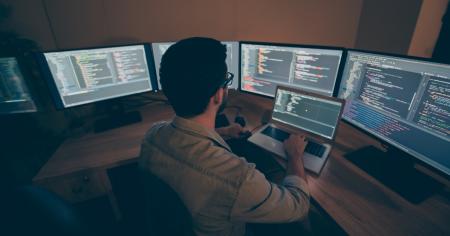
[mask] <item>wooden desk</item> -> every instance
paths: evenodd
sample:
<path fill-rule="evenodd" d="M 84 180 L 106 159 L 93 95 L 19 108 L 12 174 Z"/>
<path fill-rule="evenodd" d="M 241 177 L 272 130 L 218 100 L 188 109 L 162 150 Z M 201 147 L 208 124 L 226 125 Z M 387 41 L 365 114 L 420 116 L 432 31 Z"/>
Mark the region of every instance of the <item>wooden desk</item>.
<path fill-rule="evenodd" d="M 343 158 L 344 154 L 363 146 L 370 145 L 380 146 L 375 140 L 345 123 L 341 122 L 331 155 L 320 176 L 307 176 L 312 196 L 329 215 L 350 235 L 450 235 L 450 192 L 448 188 L 434 195 L 425 201 L 417 205 L 411 204 L 391 190 L 387 188 Z M 39 172 L 34 179 L 35 183 L 46 187 L 58 193 L 72 202 L 83 201 L 101 194 L 108 195 L 117 216 L 121 217 L 106 173 L 108 168 L 136 161 L 139 154 L 140 144 L 145 133 L 154 121 L 169 119 L 173 116 L 173 112 L 169 106 L 161 104 L 146 105 L 142 110 L 144 122 L 97 134 L 88 134 L 80 138 L 68 139 L 62 144 L 48 162 Z M 271 109 L 272 100 L 252 95 L 232 92 L 229 98 L 229 105 L 236 105 L 244 108 L 241 113 L 246 117 L 249 129 L 258 126 L 264 112 Z"/>

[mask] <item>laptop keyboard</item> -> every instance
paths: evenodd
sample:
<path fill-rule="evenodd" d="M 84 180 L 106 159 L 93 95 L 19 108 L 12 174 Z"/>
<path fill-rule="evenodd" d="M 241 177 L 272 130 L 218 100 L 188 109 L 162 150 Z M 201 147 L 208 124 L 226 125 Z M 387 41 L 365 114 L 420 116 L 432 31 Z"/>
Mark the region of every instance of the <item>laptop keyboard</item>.
<path fill-rule="evenodd" d="M 305 152 L 309 153 L 313 155 L 321 158 L 323 155 L 326 149 L 325 146 L 322 145 L 318 143 L 314 142 L 310 140 L 308 140 L 308 143 L 306 147 L 305 148 Z"/>
<path fill-rule="evenodd" d="M 288 139 L 290 135 L 289 133 L 279 129 L 271 127 L 272 126 L 267 126 L 261 133 L 265 135 L 273 138 L 281 142 L 284 142 L 284 140 Z M 305 148 L 305 152 L 321 158 L 323 155 L 326 149 L 323 145 L 310 140 L 309 139 L 307 145 Z"/>

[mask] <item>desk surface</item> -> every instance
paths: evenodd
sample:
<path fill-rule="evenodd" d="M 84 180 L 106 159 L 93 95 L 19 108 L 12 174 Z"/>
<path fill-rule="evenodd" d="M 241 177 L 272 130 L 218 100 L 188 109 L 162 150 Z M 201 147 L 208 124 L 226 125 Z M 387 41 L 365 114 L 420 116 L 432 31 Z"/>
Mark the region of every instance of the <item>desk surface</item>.
<path fill-rule="evenodd" d="M 343 155 L 348 152 L 367 145 L 380 146 L 377 141 L 341 121 L 331 155 L 320 176 L 308 175 L 308 182 L 312 196 L 331 217 L 350 235 L 406 235 L 450 235 L 450 191 L 447 187 L 418 205 L 411 204 L 345 159 Z M 145 133 L 152 124 L 157 121 L 170 119 L 174 114 L 170 106 L 156 103 L 142 107 L 143 122 L 131 125 L 97 134 L 91 133 L 81 137 L 67 139 L 41 169 L 34 179 L 36 181 L 67 174 L 87 169 L 104 168 L 112 167 L 135 161 L 139 154 L 141 142 Z M 248 128 L 251 129 L 259 125 L 264 112 L 271 109 L 272 100 L 253 95 L 231 92 L 229 98 L 229 105 L 236 105 L 243 108 L 241 113 L 247 118 Z"/>

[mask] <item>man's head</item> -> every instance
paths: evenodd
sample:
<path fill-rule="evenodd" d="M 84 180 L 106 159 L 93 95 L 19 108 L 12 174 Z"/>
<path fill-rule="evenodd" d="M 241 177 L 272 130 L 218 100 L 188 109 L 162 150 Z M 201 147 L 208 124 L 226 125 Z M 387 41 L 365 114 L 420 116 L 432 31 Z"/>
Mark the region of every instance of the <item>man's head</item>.
<path fill-rule="evenodd" d="M 176 115 L 186 118 L 194 117 L 203 113 L 212 106 L 218 110 L 223 107 L 226 101 L 227 93 L 226 83 L 227 79 L 226 52 L 226 47 L 218 41 L 213 39 L 196 37 L 182 40 L 171 46 L 165 53 L 162 58 L 160 68 L 160 81 L 164 92 L 175 111 Z"/>

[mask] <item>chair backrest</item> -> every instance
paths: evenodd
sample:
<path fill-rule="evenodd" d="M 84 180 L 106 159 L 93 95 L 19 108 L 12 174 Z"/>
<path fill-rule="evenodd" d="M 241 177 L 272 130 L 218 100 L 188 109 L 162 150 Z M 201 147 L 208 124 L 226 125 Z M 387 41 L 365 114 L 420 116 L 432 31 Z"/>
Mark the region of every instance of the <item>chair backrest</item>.
<path fill-rule="evenodd" d="M 140 170 L 144 185 L 146 200 L 146 214 L 149 230 L 149 231 L 157 234 L 158 235 L 195 235 L 192 229 L 192 224 L 191 215 L 175 191 L 158 177 L 145 170 Z"/>
<path fill-rule="evenodd" d="M 5 227 L 1 227 L 0 231 L 0 235 L 67 235 L 71 236 L 92 235 L 92 233 L 73 207 L 57 195 L 37 186 L 23 186 L 8 192 L 4 197 L 1 204 L 3 205 L 1 213 L 5 218 Z"/>

